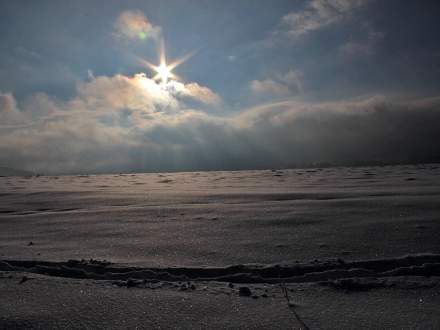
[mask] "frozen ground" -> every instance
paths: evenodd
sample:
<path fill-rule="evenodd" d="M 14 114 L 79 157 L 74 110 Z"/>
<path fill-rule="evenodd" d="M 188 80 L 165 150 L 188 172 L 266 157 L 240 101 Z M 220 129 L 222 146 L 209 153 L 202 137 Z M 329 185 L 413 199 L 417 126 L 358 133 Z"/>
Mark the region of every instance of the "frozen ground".
<path fill-rule="evenodd" d="M 80 176 L 0 177 L 0 285 L 0 307 L 0 328 L 158 328 L 265 328 L 304 328 L 304 323 L 311 329 L 436 329 L 440 327 L 440 318 L 436 312 L 440 307 L 440 165 L 430 164 L 417 166 L 399 166 L 262 171 L 216 172 Z M 253 298 L 239 296 L 239 286 L 250 287 Z M 294 303 L 289 307 L 283 294 L 285 288 Z M 109 260 L 113 265 L 80 259 Z"/>

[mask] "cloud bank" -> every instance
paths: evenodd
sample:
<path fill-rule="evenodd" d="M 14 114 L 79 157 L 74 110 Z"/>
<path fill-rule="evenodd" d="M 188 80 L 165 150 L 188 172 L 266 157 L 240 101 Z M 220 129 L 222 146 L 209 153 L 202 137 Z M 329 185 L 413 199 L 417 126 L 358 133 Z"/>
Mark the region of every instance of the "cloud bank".
<path fill-rule="evenodd" d="M 374 97 L 340 102 L 312 103 L 289 101 L 271 103 L 246 109 L 231 115 L 219 116 L 213 107 L 213 100 L 219 101 L 219 96 L 206 87 L 193 83 L 171 82 L 163 86 L 140 73 L 133 76 L 100 76 L 78 84 L 76 96 L 64 102 L 42 93 L 33 95 L 18 104 L 11 93 L 0 94 L 0 165 L 45 173 L 195 170 L 287 167 L 310 162 L 409 161 L 430 159 L 440 156 L 437 143 L 440 139 L 440 98 L 404 102 L 383 97 Z"/>

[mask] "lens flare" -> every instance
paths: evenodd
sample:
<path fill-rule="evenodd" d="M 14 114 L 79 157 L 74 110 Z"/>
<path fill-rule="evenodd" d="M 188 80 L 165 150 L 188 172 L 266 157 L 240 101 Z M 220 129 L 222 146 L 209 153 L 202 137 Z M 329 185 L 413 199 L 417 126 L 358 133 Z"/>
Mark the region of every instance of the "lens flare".
<path fill-rule="evenodd" d="M 147 34 L 143 31 L 140 31 L 138 35 L 139 39 L 144 40 L 147 38 Z"/>

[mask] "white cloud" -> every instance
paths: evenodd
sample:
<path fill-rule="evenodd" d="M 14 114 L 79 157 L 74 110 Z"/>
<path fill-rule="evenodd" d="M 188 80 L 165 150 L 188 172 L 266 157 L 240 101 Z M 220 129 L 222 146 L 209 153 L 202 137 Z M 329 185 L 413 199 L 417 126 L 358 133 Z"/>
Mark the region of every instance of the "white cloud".
<path fill-rule="evenodd" d="M 282 18 L 282 23 L 287 31 L 288 35 L 295 38 L 337 22 L 350 15 L 352 11 L 367 3 L 370 0 L 311 0 L 303 10 L 289 13 Z"/>
<path fill-rule="evenodd" d="M 150 79 L 142 72 L 131 77 L 123 75 L 116 75 L 112 77 L 100 76 L 87 82 L 80 82 L 77 86 L 77 97 L 72 101 L 76 108 L 89 109 L 102 112 L 114 111 L 116 109 L 129 109 L 148 113 L 162 111 L 171 111 L 178 107 L 178 102 L 174 95 L 167 89 Z"/>
<path fill-rule="evenodd" d="M 181 91 L 182 95 L 187 96 L 206 104 L 211 105 L 218 105 L 222 102 L 220 96 L 208 88 L 200 85 L 196 83 L 190 83 L 185 85 L 181 83 L 182 88 Z M 176 84 L 179 82 L 175 82 Z"/>
<path fill-rule="evenodd" d="M 132 39 L 136 40 L 153 39 L 157 40 L 160 36 L 161 32 L 161 28 L 152 24 L 145 16 L 141 11 L 137 10 L 126 10 L 120 14 L 116 21 L 114 25 L 115 33 L 115 37 Z"/>
<path fill-rule="evenodd" d="M 205 112 L 186 106 L 186 100 L 191 99 L 199 102 L 199 105 L 216 105 L 221 98 L 207 87 L 194 83 L 171 81 L 166 84 L 160 84 L 149 78 L 142 72 L 131 77 L 123 75 L 91 77 L 89 81 L 77 83 L 77 95 L 68 101 L 60 101 L 43 93 L 38 93 L 28 97 L 18 105 L 12 93 L 0 94 L 0 163 L 7 163 L 13 166 L 47 172 L 67 172 L 88 169 L 92 171 L 101 168 L 110 169 L 124 167 L 133 162 L 132 155 L 135 149 L 152 151 L 159 153 L 169 147 L 164 139 L 160 144 L 148 137 L 149 132 L 160 127 L 172 128 L 190 122 L 194 123 L 208 116 Z"/>

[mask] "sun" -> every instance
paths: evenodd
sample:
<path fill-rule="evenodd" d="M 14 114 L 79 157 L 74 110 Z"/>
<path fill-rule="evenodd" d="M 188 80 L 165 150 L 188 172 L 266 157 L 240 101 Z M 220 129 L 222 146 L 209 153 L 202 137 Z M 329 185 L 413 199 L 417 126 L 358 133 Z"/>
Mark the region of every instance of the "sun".
<path fill-rule="evenodd" d="M 155 72 L 155 75 L 152 80 L 159 81 L 163 84 L 165 84 L 170 80 L 182 80 L 176 74 L 171 71 L 181 64 L 186 61 L 196 53 L 194 52 L 188 53 L 188 54 L 174 61 L 170 64 L 167 64 L 164 43 L 161 39 L 159 46 L 159 65 L 155 65 L 144 59 L 140 58 L 138 59 L 141 64 L 149 68 Z"/>
<path fill-rule="evenodd" d="M 174 78 L 175 78 L 174 74 L 171 72 L 171 68 L 164 63 L 161 63 L 159 66 L 155 66 L 154 69 L 156 72 L 157 73 L 155 77 L 152 78 L 155 80 L 160 79 L 162 83 L 167 83 L 169 79 Z"/>

